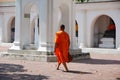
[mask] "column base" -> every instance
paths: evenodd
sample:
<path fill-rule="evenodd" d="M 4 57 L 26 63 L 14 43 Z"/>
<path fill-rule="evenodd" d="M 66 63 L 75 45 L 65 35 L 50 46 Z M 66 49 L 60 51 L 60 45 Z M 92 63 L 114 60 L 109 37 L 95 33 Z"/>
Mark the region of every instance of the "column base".
<path fill-rule="evenodd" d="M 11 48 L 8 49 L 11 50 L 21 50 L 20 47 L 20 43 L 18 42 L 14 42 Z"/>
<path fill-rule="evenodd" d="M 84 43 L 80 43 L 79 48 L 85 48 L 85 44 Z"/>
<path fill-rule="evenodd" d="M 80 49 L 74 49 L 70 50 L 70 52 L 71 56 L 72 54 L 73 60 L 85 59 L 89 59 L 90 57 L 90 53 L 86 52 L 82 52 L 82 50 Z"/>
<path fill-rule="evenodd" d="M 4 53 L 1 53 L 0 57 L 2 58 L 6 58 L 16 60 L 25 60 L 34 61 L 49 62 L 56 62 L 57 60 L 56 56 L 53 51 L 48 50 L 44 51 L 32 50 L 21 50 L 17 48 L 18 49 L 15 48 L 13 49 L 9 49 L 8 52 Z M 84 53 L 80 50 L 82 49 L 72 49 L 71 48 L 70 53 L 73 57 L 73 60 L 82 59 L 89 59 L 90 58 L 90 54 L 88 53 Z"/>
<path fill-rule="evenodd" d="M 49 62 L 56 62 L 57 61 L 56 56 L 52 53 L 54 52 L 50 52 L 46 51 L 47 52 L 43 51 L 31 50 L 8 50 L 8 53 L 7 54 L 8 58 L 18 60 L 23 60 L 36 61 Z"/>

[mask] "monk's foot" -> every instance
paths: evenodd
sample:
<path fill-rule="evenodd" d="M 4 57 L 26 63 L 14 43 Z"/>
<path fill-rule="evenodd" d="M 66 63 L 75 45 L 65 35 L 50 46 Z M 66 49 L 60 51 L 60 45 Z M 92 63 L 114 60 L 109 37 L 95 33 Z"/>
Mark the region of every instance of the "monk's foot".
<path fill-rule="evenodd" d="M 59 70 L 59 68 L 55 69 L 58 70 Z"/>
<path fill-rule="evenodd" d="M 67 69 L 63 72 L 69 72 L 69 70 Z"/>
<path fill-rule="evenodd" d="M 65 71 L 67 70 L 63 70 L 63 72 L 69 72 L 69 70 Z"/>

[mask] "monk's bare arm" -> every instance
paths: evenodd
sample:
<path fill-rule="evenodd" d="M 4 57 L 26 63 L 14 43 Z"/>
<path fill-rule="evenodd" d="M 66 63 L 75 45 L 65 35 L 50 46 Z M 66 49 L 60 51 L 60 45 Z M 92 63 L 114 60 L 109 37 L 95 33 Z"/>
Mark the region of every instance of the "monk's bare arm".
<path fill-rule="evenodd" d="M 58 45 L 56 44 L 58 43 L 55 43 L 54 52 L 55 52 Z"/>

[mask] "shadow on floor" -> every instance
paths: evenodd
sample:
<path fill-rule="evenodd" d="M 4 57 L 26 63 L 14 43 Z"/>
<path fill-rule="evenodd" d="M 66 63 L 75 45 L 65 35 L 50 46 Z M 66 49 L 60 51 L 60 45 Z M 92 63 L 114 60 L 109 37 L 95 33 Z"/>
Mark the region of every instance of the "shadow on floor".
<path fill-rule="evenodd" d="M 45 80 L 49 78 L 46 76 L 41 75 L 37 75 L 23 74 L 0 74 L 0 80 Z"/>
<path fill-rule="evenodd" d="M 21 65 L 11 64 L 0 64 L 0 74 L 2 71 L 2 73 L 15 72 L 23 72 L 26 71 L 22 68 L 25 68 Z"/>
<path fill-rule="evenodd" d="M 111 60 L 99 59 L 91 59 L 93 58 L 90 59 L 78 60 L 73 61 L 73 62 L 80 63 L 93 64 L 120 64 L 120 60 Z"/>
<path fill-rule="evenodd" d="M 117 78 L 117 80 L 120 80 L 120 78 Z"/>
<path fill-rule="evenodd" d="M 10 64 L 0 64 L 0 80 L 41 80 L 48 79 L 48 77 L 43 75 L 38 75 L 24 74 L 20 72 L 26 72 L 26 71 L 22 65 Z"/>
<path fill-rule="evenodd" d="M 37 75 L 23 74 L 0 74 L 0 80 L 44 80 L 48 79 L 48 77 L 41 75 Z"/>
<path fill-rule="evenodd" d="M 85 72 L 72 70 L 70 70 L 66 73 L 70 73 L 81 74 L 93 74 L 90 72 Z"/>

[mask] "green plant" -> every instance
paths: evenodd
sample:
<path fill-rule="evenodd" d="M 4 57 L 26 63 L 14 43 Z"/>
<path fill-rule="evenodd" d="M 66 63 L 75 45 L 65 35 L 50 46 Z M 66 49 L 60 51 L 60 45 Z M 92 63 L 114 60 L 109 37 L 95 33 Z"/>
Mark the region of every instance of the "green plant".
<path fill-rule="evenodd" d="M 76 0 L 76 2 L 81 2 L 82 3 L 86 1 L 87 2 L 89 2 L 89 0 Z"/>

